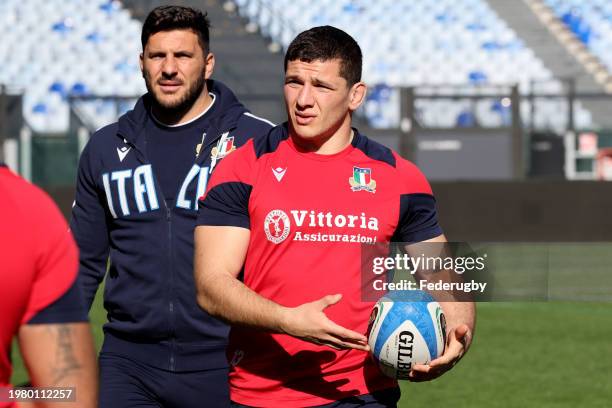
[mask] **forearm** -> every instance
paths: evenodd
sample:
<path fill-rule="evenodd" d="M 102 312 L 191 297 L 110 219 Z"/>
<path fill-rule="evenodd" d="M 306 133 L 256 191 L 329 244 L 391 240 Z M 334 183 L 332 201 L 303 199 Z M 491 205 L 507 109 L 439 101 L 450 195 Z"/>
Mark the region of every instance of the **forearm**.
<path fill-rule="evenodd" d="M 197 299 L 199 306 L 212 315 L 233 325 L 247 326 L 259 329 L 280 333 L 285 332 L 283 323 L 288 309 L 254 292 L 240 281 L 237 277 L 244 264 L 249 243 L 250 233 L 248 229 L 236 227 L 219 227 L 201 226 L 196 228 L 195 237 L 194 274 L 197 292 Z"/>
<path fill-rule="evenodd" d="M 471 342 L 474 332 L 476 319 L 475 304 L 472 302 L 439 302 L 445 314 L 447 330 L 449 332 L 458 326 L 464 324 L 468 327 L 470 335 L 468 337 L 466 344 L 467 348 Z"/>
<path fill-rule="evenodd" d="M 96 407 L 98 378 L 94 347 L 89 323 L 68 323 L 66 324 L 35 324 L 21 326 L 19 333 L 19 345 L 33 386 L 44 387 L 75 387 L 77 407 Z M 75 406 L 74 401 L 63 404 L 56 402 L 50 405 L 56 408 Z"/>
<path fill-rule="evenodd" d="M 198 304 L 210 314 L 232 325 L 246 326 L 277 333 L 284 333 L 284 321 L 288 309 L 256 293 L 231 275 L 220 274 L 213 276 L 204 276 L 199 279 L 198 286 Z"/>
<path fill-rule="evenodd" d="M 367 337 L 336 324 L 325 315 L 324 310 L 328 307 L 339 302 L 342 298 L 341 294 L 329 295 L 291 308 L 280 305 L 254 292 L 240 281 L 237 277 L 244 264 L 249 243 L 250 233 L 248 229 L 237 227 L 223 227 L 201 226 L 196 228 L 195 239 L 194 273 L 197 292 L 197 300 L 200 306 L 209 313 L 233 325 L 250 327 L 260 330 L 286 334 L 319 345 L 325 345 L 338 349 L 353 348 L 368 351 Z"/>

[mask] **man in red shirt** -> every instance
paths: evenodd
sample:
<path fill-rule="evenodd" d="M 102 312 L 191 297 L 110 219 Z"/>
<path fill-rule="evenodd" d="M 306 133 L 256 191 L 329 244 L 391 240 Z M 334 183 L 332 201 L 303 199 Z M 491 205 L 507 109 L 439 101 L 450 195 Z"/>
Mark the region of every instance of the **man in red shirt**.
<path fill-rule="evenodd" d="M 94 348 L 86 311 L 81 301 L 80 292 L 76 286 L 78 259 L 77 249 L 66 222 L 52 200 L 43 192 L 11 172 L 7 167 L 0 163 L 0 224 L 2 231 L 0 238 L 0 332 L 0 389 L 4 388 L 0 402 L 0 408 L 16 407 L 5 387 L 10 387 L 11 366 L 10 353 L 13 336 L 17 335 L 21 352 L 30 376 L 31 384 L 36 387 L 75 387 L 75 400 L 63 403 L 40 399 L 36 407 L 94 407 L 97 399 L 97 371 Z"/>
<path fill-rule="evenodd" d="M 195 274 L 199 305 L 207 311 L 232 324 L 228 352 L 232 367 L 230 375 L 231 398 L 236 406 L 360 406 L 383 407 L 395 406 L 400 394 L 396 381 L 384 376 L 369 357 L 365 333 L 373 303 L 361 301 L 361 247 L 364 243 L 446 241 L 437 220 L 434 198 L 428 182 L 417 168 L 391 150 L 370 140 L 351 127 L 351 116 L 365 98 L 366 86 L 361 80 L 361 50 L 352 37 L 337 28 L 326 26 L 303 31 L 290 45 L 285 56 L 285 99 L 289 122 L 271 130 L 266 138 L 250 141 L 221 164 L 209 183 L 208 191 L 201 201 L 196 233 Z M 474 325 L 474 307 L 472 303 L 442 303 L 448 320 L 449 335 L 446 352 L 428 365 L 415 365 L 410 377 L 416 381 L 432 379 L 449 370 L 468 349 Z"/>

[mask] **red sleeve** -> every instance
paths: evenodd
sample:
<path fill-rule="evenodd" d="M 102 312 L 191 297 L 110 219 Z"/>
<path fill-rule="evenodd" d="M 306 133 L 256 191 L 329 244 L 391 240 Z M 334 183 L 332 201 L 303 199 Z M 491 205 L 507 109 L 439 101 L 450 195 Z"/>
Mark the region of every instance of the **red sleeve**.
<path fill-rule="evenodd" d="M 37 199 L 36 218 L 31 225 L 36 237 L 35 255 L 36 259 L 36 272 L 33 280 L 29 298 L 25 312 L 20 323 L 25 324 L 40 311 L 61 297 L 72 285 L 76 279 L 78 266 L 78 252 L 74 241 L 66 222 L 56 206 L 46 195 L 41 193 Z"/>
<path fill-rule="evenodd" d="M 217 167 L 212 176 L 205 194 L 199 201 L 199 207 L 197 225 L 226 226 L 235 226 L 250 229 L 250 222 L 248 210 L 248 205 L 252 188 L 252 173 L 256 159 L 252 139 L 224 159 Z"/>

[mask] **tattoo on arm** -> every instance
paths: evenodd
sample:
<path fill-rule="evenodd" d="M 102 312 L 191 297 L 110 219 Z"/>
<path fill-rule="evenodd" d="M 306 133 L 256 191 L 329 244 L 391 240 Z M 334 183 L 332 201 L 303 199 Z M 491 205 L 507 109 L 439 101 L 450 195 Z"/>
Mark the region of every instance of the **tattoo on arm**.
<path fill-rule="evenodd" d="M 55 363 L 52 368 L 53 372 L 53 383 L 57 384 L 76 371 L 78 371 L 82 368 L 77 359 L 73 348 L 72 337 L 72 328 L 61 324 L 54 327 L 49 328 L 56 337 L 56 350 Z"/>

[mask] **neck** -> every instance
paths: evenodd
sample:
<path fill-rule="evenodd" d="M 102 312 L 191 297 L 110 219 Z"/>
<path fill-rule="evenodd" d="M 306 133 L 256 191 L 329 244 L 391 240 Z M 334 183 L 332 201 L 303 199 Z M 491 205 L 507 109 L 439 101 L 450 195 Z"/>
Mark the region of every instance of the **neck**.
<path fill-rule="evenodd" d="M 197 117 L 209 107 L 213 100 L 205 87 L 202 92 L 193 104 L 183 109 L 177 110 L 171 110 L 165 109 L 156 104 L 153 104 L 152 111 L 155 117 L 164 124 L 169 126 L 180 125 L 190 121 Z"/>
<path fill-rule="evenodd" d="M 290 136 L 297 149 L 304 152 L 311 152 L 324 155 L 330 155 L 338 153 L 345 149 L 352 141 L 354 133 L 351 127 L 351 118 L 349 114 L 341 123 L 339 127 L 335 128 L 324 134 L 314 137 L 300 137 L 290 126 Z"/>

